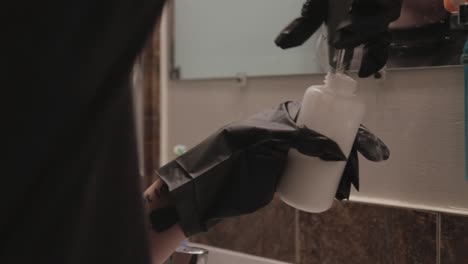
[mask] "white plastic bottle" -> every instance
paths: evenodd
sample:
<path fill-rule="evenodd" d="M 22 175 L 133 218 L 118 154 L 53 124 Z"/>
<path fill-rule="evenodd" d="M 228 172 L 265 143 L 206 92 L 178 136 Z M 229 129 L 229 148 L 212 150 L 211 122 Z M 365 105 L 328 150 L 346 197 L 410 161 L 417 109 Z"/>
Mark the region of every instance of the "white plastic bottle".
<path fill-rule="evenodd" d="M 349 156 L 356 135 L 365 113 L 365 105 L 354 95 L 358 84 L 351 77 L 341 74 L 335 74 L 329 73 L 325 79 L 325 84 L 320 86 L 313 86 L 307 89 L 303 99 L 301 109 L 297 119 L 298 125 L 305 126 L 334 140 L 340 147 L 345 155 Z M 278 187 L 278 192 L 281 199 L 288 204 L 300 210 L 311 212 L 322 212 L 328 210 L 332 205 L 346 162 L 344 161 L 336 162 L 324 161 L 318 158 L 305 156 L 294 150 L 290 150 L 288 157 L 288 165 Z"/>

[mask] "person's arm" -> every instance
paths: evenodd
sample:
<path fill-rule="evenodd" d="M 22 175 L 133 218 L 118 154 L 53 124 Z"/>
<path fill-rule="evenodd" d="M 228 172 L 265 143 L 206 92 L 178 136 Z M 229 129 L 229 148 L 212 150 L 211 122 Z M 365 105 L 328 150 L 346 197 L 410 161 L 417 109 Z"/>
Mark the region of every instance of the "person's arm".
<path fill-rule="evenodd" d="M 177 224 L 162 232 L 157 232 L 150 228 L 150 247 L 152 258 L 152 264 L 162 264 L 174 251 L 185 238 L 184 234 L 180 226 Z M 168 206 L 167 188 L 165 188 L 163 181 L 157 180 L 143 193 L 146 201 L 146 214 L 149 215 L 151 211 L 160 208 L 164 208 Z"/>

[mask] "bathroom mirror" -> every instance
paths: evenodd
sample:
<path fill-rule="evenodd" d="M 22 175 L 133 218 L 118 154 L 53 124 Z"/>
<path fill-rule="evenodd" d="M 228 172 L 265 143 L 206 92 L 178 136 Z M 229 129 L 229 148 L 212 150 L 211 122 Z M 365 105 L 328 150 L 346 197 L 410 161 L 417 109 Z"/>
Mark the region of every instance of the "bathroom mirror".
<path fill-rule="evenodd" d="M 238 75 L 259 76 L 285 75 L 319 73 L 323 72 L 319 64 L 316 45 L 317 36 L 315 36 L 302 47 L 285 51 L 275 46 L 274 40 L 279 32 L 294 18 L 299 15 L 304 0 L 258 0 L 254 1 L 246 0 L 196 0 L 175 0 L 173 4 L 173 41 L 172 76 L 178 79 L 203 79 L 232 78 Z"/>
<path fill-rule="evenodd" d="M 254 1 L 244 0 L 174 0 L 172 8 L 172 53 L 171 66 L 173 79 L 207 79 L 230 78 L 241 76 L 262 76 L 295 75 L 321 73 L 327 71 L 326 43 L 320 43 L 319 33 L 315 34 L 306 44 L 298 48 L 283 50 L 275 46 L 274 40 L 278 33 L 290 22 L 299 15 L 304 0 L 258 0 Z M 445 10 L 442 0 L 404 0 L 400 19 L 391 25 L 393 40 L 390 49 L 388 68 L 404 68 L 455 65 L 459 64 L 462 47 L 467 34 L 457 26 L 456 18 Z M 356 49 L 352 68 L 357 69 L 362 50 Z"/>
<path fill-rule="evenodd" d="M 392 41 L 389 52 L 388 68 L 408 68 L 459 65 L 463 46 L 467 36 L 468 31 L 464 30 L 458 25 L 457 16 L 453 15 L 446 11 L 442 0 L 403 0 L 400 19 L 391 24 L 390 29 L 392 37 Z M 352 67 L 356 68 L 359 62 L 359 58 L 362 50 L 357 48 Z"/>

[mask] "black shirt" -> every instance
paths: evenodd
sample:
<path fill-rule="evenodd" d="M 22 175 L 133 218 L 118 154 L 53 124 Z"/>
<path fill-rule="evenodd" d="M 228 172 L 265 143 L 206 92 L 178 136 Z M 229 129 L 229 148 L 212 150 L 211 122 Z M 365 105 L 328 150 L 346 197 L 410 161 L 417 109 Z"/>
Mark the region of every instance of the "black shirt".
<path fill-rule="evenodd" d="M 142 204 L 142 197 L 137 166 L 132 100 L 127 80 L 134 61 L 155 24 L 163 5 L 164 0 L 98 0 L 58 1 L 42 0 L 38 1 L 9 1 L 2 5 L 1 46 L 2 124 L 3 136 L 0 193 L 0 263 L 149 263 L 148 244 Z"/>

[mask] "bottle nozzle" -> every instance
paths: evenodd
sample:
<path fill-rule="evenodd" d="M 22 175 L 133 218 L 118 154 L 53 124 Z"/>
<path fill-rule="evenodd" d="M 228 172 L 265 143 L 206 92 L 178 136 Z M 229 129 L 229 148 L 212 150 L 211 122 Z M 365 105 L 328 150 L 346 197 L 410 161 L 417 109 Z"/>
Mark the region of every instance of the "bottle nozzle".
<path fill-rule="evenodd" d="M 331 68 L 332 69 L 332 73 L 343 74 L 347 74 L 351 65 L 351 61 L 353 56 L 354 50 L 355 49 L 337 49 L 336 51 L 335 49 L 333 64 Z"/>

